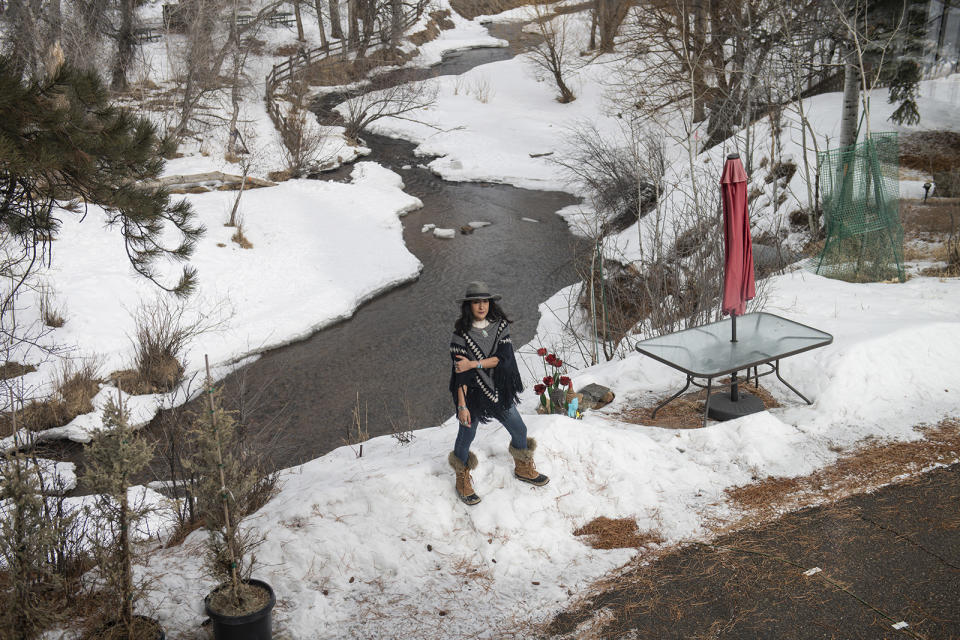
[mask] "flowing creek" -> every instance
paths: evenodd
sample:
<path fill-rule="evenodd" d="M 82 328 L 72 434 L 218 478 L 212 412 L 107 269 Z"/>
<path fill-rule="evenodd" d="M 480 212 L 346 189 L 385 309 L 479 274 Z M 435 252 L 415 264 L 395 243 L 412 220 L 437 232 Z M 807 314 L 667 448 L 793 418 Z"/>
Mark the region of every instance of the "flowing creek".
<path fill-rule="evenodd" d="M 271 441 L 272 461 L 281 468 L 308 460 L 344 444 L 358 402 L 371 437 L 402 429 L 436 426 L 454 413 L 447 389 L 449 372 L 448 340 L 459 308 L 456 301 L 470 280 L 484 280 L 504 296 L 503 304 L 514 323 L 511 329 L 515 344 L 522 345 L 533 338 L 539 318 L 538 305 L 560 289 L 577 280 L 573 257 L 583 248 L 556 211 L 577 201 L 568 194 L 526 190 L 497 184 L 445 182 L 421 166 L 426 160 L 414 156 L 411 142 L 367 134 L 362 137 L 373 152 L 368 158 L 402 175 L 406 191 L 422 199 L 424 207 L 403 217 L 405 246 L 424 264 L 420 278 L 363 304 L 352 318 L 323 330 L 304 341 L 265 353 L 258 361 L 227 377 L 223 384 L 228 405 L 239 403 L 238 390 L 245 389 L 244 413 L 251 432 Z M 440 65 L 417 72 L 421 77 L 460 74 L 476 66 L 512 57 L 522 36 L 519 26 L 509 25 L 491 30 L 514 45 L 510 48 L 481 48 L 449 53 Z M 448 241 L 420 231 L 425 223 L 458 230 L 472 221 L 486 221 L 492 224 Z M 348 179 L 350 167 L 343 167 L 331 179 Z"/>
<path fill-rule="evenodd" d="M 351 318 L 320 331 L 305 340 L 266 352 L 255 362 L 236 371 L 220 382 L 226 408 L 240 409 L 247 432 L 278 469 L 296 465 L 344 445 L 358 400 L 371 437 L 408 429 L 435 426 L 454 414 L 447 387 L 449 374 L 448 340 L 460 307 L 457 302 L 469 280 L 484 280 L 503 297 L 502 304 L 514 323 L 511 329 L 516 346 L 532 340 L 539 318 L 538 305 L 560 289 L 577 281 L 574 257 L 585 245 L 572 235 L 556 211 L 577 201 L 566 193 L 525 190 L 498 184 L 445 182 L 421 166 L 425 159 L 414 157 L 412 143 L 369 134 L 362 137 L 374 153 L 363 159 L 377 162 L 402 175 L 406 191 L 422 199 L 424 206 L 402 218 L 405 245 L 424 265 L 419 278 L 364 303 Z M 422 71 L 425 75 L 460 74 L 475 66 L 512 57 L 517 52 L 508 48 L 482 48 L 456 52 L 432 69 Z M 420 230 L 425 223 L 458 230 L 455 239 L 439 239 Z M 57 457 L 83 462 L 77 447 L 60 446 Z M 521 30 L 508 25 L 495 34 L 516 44 Z M 492 223 L 466 236 L 459 229 L 473 220 Z M 351 169 L 348 165 L 324 178 L 348 180 Z M 152 466 L 156 477 L 165 477 L 164 463 L 159 457 Z M 162 415 L 148 429 L 159 438 Z M 202 411 L 198 400 L 185 408 Z M 297 311 L 277 308 L 277 314 Z"/>

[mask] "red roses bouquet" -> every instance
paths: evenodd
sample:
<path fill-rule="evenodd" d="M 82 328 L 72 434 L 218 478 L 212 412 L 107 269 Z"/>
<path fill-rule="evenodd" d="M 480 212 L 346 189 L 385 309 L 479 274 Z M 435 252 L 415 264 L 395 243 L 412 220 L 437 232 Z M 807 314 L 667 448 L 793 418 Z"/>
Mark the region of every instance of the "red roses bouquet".
<path fill-rule="evenodd" d="M 541 404 L 547 413 L 553 412 L 551 392 L 564 388 L 562 403 L 564 413 L 567 409 L 567 396 L 573 391 L 571 378 L 562 374 L 563 361 L 554 354 L 549 352 L 544 348 L 537 349 L 537 355 L 544 359 L 544 369 L 545 375 L 540 383 L 534 384 L 534 392 L 539 395 Z"/>

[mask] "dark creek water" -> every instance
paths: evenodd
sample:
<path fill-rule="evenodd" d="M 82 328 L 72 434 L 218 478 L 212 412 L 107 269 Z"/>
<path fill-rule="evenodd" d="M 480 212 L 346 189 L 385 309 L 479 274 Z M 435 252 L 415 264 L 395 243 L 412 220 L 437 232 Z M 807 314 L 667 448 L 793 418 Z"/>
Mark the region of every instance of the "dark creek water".
<path fill-rule="evenodd" d="M 406 191 L 422 199 L 424 207 L 403 217 L 405 246 L 424 264 L 420 278 L 362 305 L 351 319 L 326 329 L 301 342 L 265 353 L 258 361 L 229 376 L 222 384 L 228 406 L 241 406 L 250 432 L 270 445 L 272 463 L 283 468 L 308 460 L 344 444 L 358 401 L 371 437 L 402 429 L 432 427 L 452 415 L 453 409 L 447 389 L 449 370 L 448 342 L 458 311 L 457 301 L 469 280 L 484 280 L 504 296 L 503 305 L 514 321 L 512 331 L 516 345 L 532 340 L 539 317 L 537 305 L 561 288 L 576 281 L 574 257 L 582 248 L 555 211 L 576 201 L 567 194 L 525 190 L 502 185 L 445 182 L 417 165 L 427 161 L 413 156 L 413 143 L 367 134 L 363 139 L 374 152 L 369 158 L 403 175 Z M 512 42 L 511 48 L 479 48 L 446 55 L 441 65 L 416 72 L 418 78 L 463 73 L 475 66 L 512 57 L 524 36 L 517 25 L 503 25 L 493 33 Z M 487 221 L 492 225 L 448 241 L 420 231 L 425 223 L 456 230 L 472 221 Z M 345 167 L 325 179 L 349 179 L 350 167 Z M 328 105 L 314 105 L 321 118 L 326 120 Z M 401 71 L 398 79 L 411 80 L 410 71 Z"/>
<path fill-rule="evenodd" d="M 276 436 L 274 463 L 285 467 L 317 456 L 343 444 L 358 398 L 372 436 L 390 433 L 396 426 L 418 428 L 436 425 L 454 413 L 447 389 L 449 372 L 448 339 L 458 312 L 457 301 L 469 280 L 483 279 L 504 296 L 503 305 L 514 322 L 512 330 L 517 345 L 532 340 L 539 317 L 538 304 L 576 279 L 573 256 L 581 248 L 555 211 L 575 201 L 567 194 L 518 189 L 502 185 L 445 182 L 423 169 L 401 169 L 405 165 L 416 165 L 410 143 L 369 135 L 364 139 L 375 151 L 372 159 L 398 172 L 404 179 L 406 191 L 422 199 L 424 207 L 403 217 L 405 245 L 425 265 L 419 279 L 364 304 L 351 319 L 321 331 L 304 341 L 266 353 L 258 361 L 225 379 L 226 401 L 235 405 L 240 401 L 239 390 L 245 389 L 244 411 L 252 432 L 265 431 L 262 437 Z M 448 241 L 420 231 L 423 223 L 458 229 L 472 221 L 488 221 L 491 225 Z"/>
<path fill-rule="evenodd" d="M 532 339 L 538 322 L 538 305 L 561 288 L 575 282 L 574 256 L 583 248 L 555 211 L 576 201 L 567 194 L 519 189 L 503 185 L 445 182 L 417 165 L 427 160 L 413 157 L 413 143 L 365 134 L 364 140 L 374 153 L 368 157 L 403 176 L 406 191 L 422 199 L 424 207 L 403 217 L 405 246 L 424 264 L 420 279 L 393 290 L 361 306 L 352 318 L 323 330 L 301 342 L 263 354 L 259 360 L 222 380 L 225 407 L 240 410 L 249 435 L 263 447 L 275 467 L 287 467 L 312 459 L 344 444 L 358 399 L 371 437 L 402 429 L 435 426 L 454 413 L 447 389 L 449 372 L 448 340 L 460 306 L 456 302 L 470 280 L 484 280 L 503 296 L 503 305 L 513 321 L 514 344 L 521 345 Z M 452 53 L 437 67 L 419 72 L 423 77 L 462 73 L 475 66 L 512 57 L 516 49 L 484 48 Z M 487 221 L 491 225 L 448 241 L 420 231 L 425 223 L 456 230 L 472 221 Z M 79 448 L 63 443 L 53 446 L 55 457 L 83 462 Z M 517 43 L 522 36 L 517 25 L 499 27 L 494 34 Z M 352 167 L 344 167 L 324 179 L 348 180 Z M 152 464 L 156 477 L 167 477 L 161 457 Z M 148 430 L 159 438 L 163 415 Z M 201 411 L 198 401 L 185 408 Z"/>

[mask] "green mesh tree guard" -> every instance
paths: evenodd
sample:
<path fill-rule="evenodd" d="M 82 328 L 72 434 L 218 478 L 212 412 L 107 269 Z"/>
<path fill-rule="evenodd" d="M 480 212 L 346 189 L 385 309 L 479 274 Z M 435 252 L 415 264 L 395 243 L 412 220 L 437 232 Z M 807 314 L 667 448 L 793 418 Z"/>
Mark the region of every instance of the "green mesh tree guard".
<path fill-rule="evenodd" d="M 867 141 L 818 154 L 819 183 L 826 228 L 826 241 L 822 253 L 809 264 L 817 273 L 829 277 L 855 282 L 870 282 L 905 279 L 903 264 L 903 231 L 899 215 L 899 175 L 898 142 L 896 133 L 873 133 Z"/>

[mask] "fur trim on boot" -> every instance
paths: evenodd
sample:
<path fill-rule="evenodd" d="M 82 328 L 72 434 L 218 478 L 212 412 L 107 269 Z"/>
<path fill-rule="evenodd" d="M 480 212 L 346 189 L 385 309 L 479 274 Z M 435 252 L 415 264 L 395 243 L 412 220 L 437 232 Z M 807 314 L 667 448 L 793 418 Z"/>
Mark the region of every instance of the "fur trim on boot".
<path fill-rule="evenodd" d="M 472 482 L 470 472 L 477 467 L 478 461 L 474 453 L 469 453 L 466 465 L 451 451 L 448 457 L 448 461 L 451 467 L 455 470 L 456 476 L 456 490 L 459 497 L 464 503 L 471 506 L 478 503 L 482 500 L 475 492 L 472 486 Z"/>
<path fill-rule="evenodd" d="M 537 471 L 533 459 L 537 446 L 536 440 L 530 436 L 527 440 L 527 449 L 517 449 L 510 445 L 509 451 L 515 461 L 515 477 L 520 480 L 538 486 L 543 486 L 549 482 L 549 478 L 545 475 Z"/>

